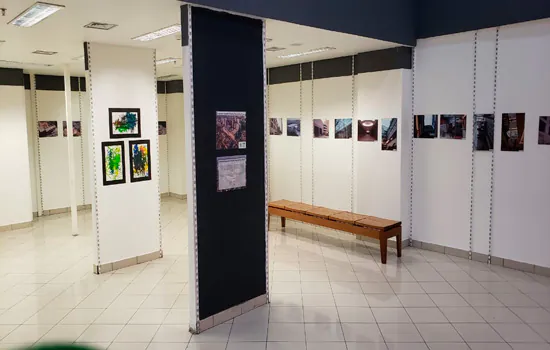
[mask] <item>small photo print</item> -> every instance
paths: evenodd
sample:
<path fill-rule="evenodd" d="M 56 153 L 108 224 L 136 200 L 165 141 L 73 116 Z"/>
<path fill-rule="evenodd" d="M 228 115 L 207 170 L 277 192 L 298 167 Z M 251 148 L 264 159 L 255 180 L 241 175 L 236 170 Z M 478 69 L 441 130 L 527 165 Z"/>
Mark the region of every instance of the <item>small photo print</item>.
<path fill-rule="evenodd" d="M 288 118 L 287 121 L 287 136 L 298 136 L 298 138 L 301 134 L 301 121 L 300 119 L 296 119 Z"/>
<path fill-rule="evenodd" d="M 474 117 L 475 121 L 474 134 L 474 150 L 479 151 L 492 151 L 494 147 L 494 114 L 476 114 Z"/>
<path fill-rule="evenodd" d="M 140 108 L 109 108 L 110 138 L 118 138 L 141 137 L 141 129 Z"/>
<path fill-rule="evenodd" d="M 216 111 L 216 150 L 222 150 L 233 149 L 246 148 L 246 112 L 230 112 Z"/>
<path fill-rule="evenodd" d="M 358 120 L 358 141 L 365 141 L 370 142 L 378 140 L 378 120 Z"/>
<path fill-rule="evenodd" d="M 414 138 L 437 138 L 437 115 L 414 115 Z"/>
<path fill-rule="evenodd" d="M 218 182 L 217 191 L 222 192 L 233 190 L 241 189 L 246 187 L 246 155 L 240 155 L 236 156 L 217 157 Z"/>
<path fill-rule="evenodd" d="M 39 138 L 56 137 L 58 136 L 58 126 L 57 121 L 39 121 L 38 124 L 38 128 Z"/>
<path fill-rule="evenodd" d="M 539 120 L 539 131 L 538 144 L 541 145 L 550 145 L 550 117 L 546 116 L 541 116 Z"/>
<path fill-rule="evenodd" d="M 282 122 L 282 118 L 270 118 L 269 129 L 269 134 L 272 135 L 282 135 L 283 131 Z"/>
<path fill-rule="evenodd" d="M 335 119 L 335 138 L 338 139 L 350 139 L 352 136 L 352 119 L 350 118 L 346 118 L 342 119 Z"/>
<path fill-rule="evenodd" d="M 397 118 L 383 118 L 382 121 L 382 145 L 381 149 L 384 151 L 397 151 L 397 141 L 398 137 L 397 130 L 397 122 L 398 124 Z"/>
<path fill-rule="evenodd" d="M 79 121 L 74 121 L 72 122 L 73 126 L 73 137 L 81 137 L 81 122 Z M 63 136 L 66 137 L 67 137 L 67 122 L 65 121 L 63 121 Z"/>
<path fill-rule="evenodd" d="M 328 138 L 329 136 L 329 120 L 327 119 L 314 119 L 313 122 L 313 129 L 314 138 Z"/>
<path fill-rule="evenodd" d="M 158 124 L 158 136 L 167 135 L 167 122 L 165 121 L 159 121 Z"/>
<path fill-rule="evenodd" d="M 136 141 L 129 141 L 130 163 L 130 178 L 131 182 L 137 182 L 142 181 L 151 180 L 150 140 L 138 140 Z"/>
<path fill-rule="evenodd" d="M 458 140 L 466 138 L 466 115 L 456 115 L 442 114 L 440 117 L 440 137 L 446 139 L 456 139 Z"/>
<path fill-rule="evenodd" d="M 118 141 L 116 142 L 102 142 L 103 176 L 103 185 L 105 186 L 117 184 L 121 184 L 126 182 L 125 178 L 124 153 L 124 141 Z"/>
<path fill-rule="evenodd" d="M 502 128 L 501 151 L 524 151 L 524 139 L 525 117 L 525 113 L 504 113 L 502 121 Z"/>

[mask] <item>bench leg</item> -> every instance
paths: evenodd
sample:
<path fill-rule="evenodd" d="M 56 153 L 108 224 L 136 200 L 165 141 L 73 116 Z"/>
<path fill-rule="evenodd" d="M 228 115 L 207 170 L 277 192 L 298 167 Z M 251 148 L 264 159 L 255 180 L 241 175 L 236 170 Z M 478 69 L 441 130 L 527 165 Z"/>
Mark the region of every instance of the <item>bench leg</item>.
<path fill-rule="evenodd" d="M 384 237 L 383 239 L 381 236 L 380 242 L 380 246 L 381 260 L 382 264 L 386 264 L 387 260 L 387 238 Z"/>
<path fill-rule="evenodd" d="M 282 228 L 285 228 L 286 226 L 286 219 L 285 217 L 281 217 L 281 224 Z"/>
<path fill-rule="evenodd" d="M 397 257 L 401 257 L 402 255 L 402 236 L 400 232 L 396 237 L 397 256 Z"/>

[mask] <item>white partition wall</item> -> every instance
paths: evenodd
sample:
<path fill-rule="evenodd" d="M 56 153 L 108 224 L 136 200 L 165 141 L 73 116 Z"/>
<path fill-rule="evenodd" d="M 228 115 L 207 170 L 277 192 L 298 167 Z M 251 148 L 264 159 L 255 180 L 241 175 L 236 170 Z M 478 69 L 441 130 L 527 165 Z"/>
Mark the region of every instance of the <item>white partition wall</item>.
<path fill-rule="evenodd" d="M 25 91 L 23 86 L 14 86 L 0 85 L 0 160 L 3 165 L 0 171 L 0 231 L 7 227 L 12 225 L 32 222 L 32 209 L 29 155 L 26 114 L 25 109 Z M 23 80 L 23 74 L 21 70 L 21 83 Z"/>
<path fill-rule="evenodd" d="M 91 43 L 87 43 L 87 79 L 91 105 L 91 141 L 94 182 L 93 223 L 93 231 L 96 238 L 94 244 L 96 273 L 101 273 L 137 263 L 161 257 L 162 253 L 160 225 L 160 189 L 158 139 L 157 92 L 155 72 L 155 51 L 151 49 L 134 48 Z M 109 130 L 109 108 L 140 108 L 141 138 L 111 140 Z M 123 161 L 125 165 L 126 181 L 120 184 L 103 186 L 103 175 L 102 142 L 123 141 L 125 149 Z M 131 171 L 129 140 L 148 140 L 150 144 L 149 152 L 151 181 L 130 182 Z M 124 81 L 124 88 L 120 87 L 119 81 Z"/>
<path fill-rule="evenodd" d="M 168 150 L 169 186 L 169 192 L 179 198 L 183 198 L 187 195 L 186 186 L 186 176 L 185 159 L 186 155 L 185 148 L 185 131 L 184 108 L 184 100 L 183 93 L 179 92 L 175 93 L 166 93 L 166 99 L 167 113 L 166 117 L 168 129 L 167 141 L 168 143 Z"/>
<path fill-rule="evenodd" d="M 169 194 L 170 190 L 169 181 L 169 176 L 170 166 L 168 157 L 169 157 L 169 135 L 159 135 L 159 157 L 160 175 L 161 173 L 160 182 L 160 191 L 162 195 Z M 158 107 L 158 118 L 159 122 L 167 120 L 167 107 L 166 92 L 157 95 Z"/>

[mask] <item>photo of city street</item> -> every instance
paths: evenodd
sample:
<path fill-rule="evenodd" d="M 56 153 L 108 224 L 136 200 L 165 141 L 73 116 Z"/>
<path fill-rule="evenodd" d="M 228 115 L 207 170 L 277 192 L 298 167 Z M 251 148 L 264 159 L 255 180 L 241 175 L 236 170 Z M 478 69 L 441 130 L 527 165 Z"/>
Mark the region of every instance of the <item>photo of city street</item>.
<path fill-rule="evenodd" d="M 442 114 L 440 118 L 440 137 L 446 139 L 456 139 L 458 140 L 466 138 L 466 115 L 452 115 Z"/>
<path fill-rule="evenodd" d="M 282 135 L 283 131 L 282 126 L 282 118 L 270 118 L 270 135 Z"/>
<path fill-rule="evenodd" d="M 524 150 L 524 139 L 525 117 L 525 113 L 504 113 L 502 123 L 502 130 L 501 151 L 515 151 L 515 152 Z"/>
<path fill-rule="evenodd" d="M 58 135 L 58 126 L 57 121 L 39 121 L 38 124 L 38 128 L 39 138 L 53 137 L 57 137 Z"/>
<path fill-rule="evenodd" d="M 300 119 L 293 119 L 289 118 L 288 120 L 287 118 L 287 136 L 300 136 L 301 134 L 301 123 Z"/>
<path fill-rule="evenodd" d="M 493 150 L 494 146 L 494 114 L 476 114 L 475 117 L 474 139 L 474 149 L 477 151 L 489 151 Z"/>
<path fill-rule="evenodd" d="M 314 138 L 328 138 L 329 136 L 329 120 L 315 119 L 313 121 L 314 134 Z"/>
<path fill-rule="evenodd" d="M 216 112 L 216 150 L 246 148 L 246 112 Z"/>
<path fill-rule="evenodd" d="M 358 141 L 377 141 L 378 137 L 378 120 L 358 120 Z"/>
<path fill-rule="evenodd" d="M 382 144 L 381 149 L 388 151 L 397 151 L 397 141 L 398 137 L 397 130 L 397 118 L 384 118 L 381 123 L 382 131 Z"/>
<path fill-rule="evenodd" d="M 414 138 L 437 138 L 437 115 L 414 115 Z"/>
<path fill-rule="evenodd" d="M 346 118 L 342 119 L 335 119 L 335 138 L 338 139 L 348 139 L 352 137 L 352 119 L 350 118 Z"/>

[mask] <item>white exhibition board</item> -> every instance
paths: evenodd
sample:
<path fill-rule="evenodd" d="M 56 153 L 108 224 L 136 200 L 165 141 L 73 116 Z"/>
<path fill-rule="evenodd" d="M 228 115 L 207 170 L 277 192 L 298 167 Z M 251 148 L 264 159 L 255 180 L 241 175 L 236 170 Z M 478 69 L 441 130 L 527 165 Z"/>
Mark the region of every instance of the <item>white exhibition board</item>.
<path fill-rule="evenodd" d="M 0 157 L 3 165 L 0 174 L 0 226 L 4 226 L 33 221 L 32 208 L 28 142 L 25 103 L 25 92 L 23 86 L 2 86 L 0 88 Z"/>
<path fill-rule="evenodd" d="M 168 135 L 159 135 L 159 155 L 160 176 L 161 174 L 160 183 L 160 193 L 169 193 L 169 173 L 168 146 Z M 167 121 L 167 102 L 165 98 L 166 94 L 157 94 L 158 108 L 158 121 Z"/>
<path fill-rule="evenodd" d="M 167 108 L 168 150 L 169 186 L 170 192 L 179 195 L 186 195 L 186 166 L 185 136 L 184 101 L 183 93 L 170 93 L 166 95 Z"/>
<path fill-rule="evenodd" d="M 94 244 L 96 256 L 96 264 L 103 264 L 143 255 L 161 250 L 160 223 L 159 162 L 158 141 L 157 90 L 155 72 L 155 51 L 151 49 L 127 47 L 90 43 L 88 47 L 89 65 L 87 84 L 91 102 L 92 143 L 95 184 L 95 200 L 92 205 L 93 211 L 93 229 L 97 240 Z M 128 139 L 124 139 L 125 147 L 126 183 L 115 185 L 103 186 L 102 151 L 101 142 L 111 141 L 109 133 L 109 108 L 140 108 L 141 116 L 141 140 L 150 140 L 150 155 L 152 180 L 130 183 L 130 171 Z"/>

